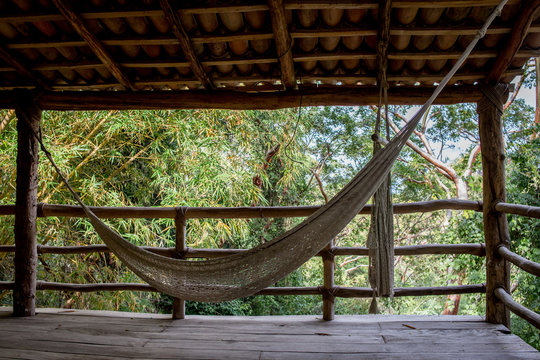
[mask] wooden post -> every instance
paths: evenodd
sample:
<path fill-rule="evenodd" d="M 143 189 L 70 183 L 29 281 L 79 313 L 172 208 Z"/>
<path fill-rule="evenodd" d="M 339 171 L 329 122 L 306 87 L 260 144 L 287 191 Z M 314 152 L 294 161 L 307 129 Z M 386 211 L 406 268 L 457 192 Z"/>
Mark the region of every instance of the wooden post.
<path fill-rule="evenodd" d="M 183 208 L 177 209 L 177 215 L 175 219 L 176 237 L 175 236 L 176 244 L 175 246 L 178 256 L 183 259 L 185 258 L 186 243 L 185 241 L 186 229 L 186 221 Z M 185 300 L 177 298 L 174 298 L 173 303 L 173 310 L 172 315 L 173 319 L 185 319 Z"/>
<path fill-rule="evenodd" d="M 39 155 L 39 146 L 31 131 L 38 133 L 42 111 L 35 103 L 30 93 L 21 93 L 20 101 L 16 109 L 18 138 L 17 159 L 16 193 L 15 232 L 15 254 L 14 258 L 15 276 L 15 283 L 13 293 L 13 316 L 35 316 L 36 274 L 37 252 L 36 226 L 37 214 L 38 163 Z"/>
<path fill-rule="evenodd" d="M 495 291 L 499 286 L 508 291 L 510 290 L 510 274 L 509 263 L 498 253 L 498 246 L 509 246 L 509 234 L 506 214 L 497 211 L 495 207 L 498 202 L 506 201 L 505 182 L 505 156 L 501 117 L 503 106 L 508 94 L 507 87 L 503 85 L 491 86 L 479 84 L 480 90 L 484 93 L 484 97 L 477 103 L 477 111 L 479 115 L 479 131 L 481 146 L 483 177 L 483 209 L 484 231 L 486 250 L 486 322 L 497 323 L 510 327 L 509 309 L 495 296 Z"/>
<path fill-rule="evenodd" d="M 333 241 L 322 251 L 323 267 L 323 290 L 324 288 L 323 297 L 323 320 L 330 321 L 334 319 L 334 313 L 335 297 L 333 293 L 334 287 L 334 255 L 331 251 L 333 245 Z"/>

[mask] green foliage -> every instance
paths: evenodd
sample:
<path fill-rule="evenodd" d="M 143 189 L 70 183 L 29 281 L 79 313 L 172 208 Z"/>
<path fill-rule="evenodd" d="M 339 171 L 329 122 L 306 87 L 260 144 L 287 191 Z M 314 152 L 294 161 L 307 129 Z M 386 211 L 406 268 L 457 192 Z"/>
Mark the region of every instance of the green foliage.
<path fill-rule="evenodd" d="M 106 206 L 192 206 L 312 205 L 324 203 L 323 191 L 329 198 L 338 192 L 371 157 L 373 145 L 371 138 L 376 115 L 372 108 L 322 107 L 275 111 L 208 111 L 45 112 L 43 122 L 44 138 L 59 166 L 88 204 Z M 426 141 L 433 157 L 464 178 L 469 198 L 480 200 L 482 192 L 480 160 L 468 163 L 478 141 L 475 106 L 467 105 L 434 107 L 417 130 L 425 136 L 425 141 L 414 135 L 410 141 L 424 149 Z M 531 125 L 534 110 L 518 100 L 505 113 L 505 134 L 508 146 L 508 196 L 510 202 L 540 206 L 539 141 L 531 136 L 540 130 Z M 395 245 L 483 243 L 482 214 L 470 211 L 395 215 Z M 206 248 L 251 248 L 271 239 L 296 225 L 301 219 L 262 219 L 229 219 L 189 220 L 187 228 L 188 246 Z M 485 258 L 465 255 L 395 257 L 395 286 L 402 287 L 485 283 Z M 41 255 L 37 278 L 48 281 L 84 283 L 141 281 L 111 254 L 61 255 Z M 457 196 L 455 184 L 416 152 L 405 147 L 393 170 L 393 201 L 400 202 L 440 199 Z M 138 292 L 68 293 L 38 292 L 38 306 L 86 308 L 131 311 L 171 312 L 173 298 L 162 294 Z M 187 314 L 242 315 L 321 314 L 321 298 L 314 296 L 256 296 L 218 304 L 187 302 Z M 63 246 L 102 243 L 84 219 L 44 218 L 38 221 L 38 243 Z M 174 246 L 175 236 L 174 222 L 170 219 L 156 220 L 133 219 L 129 220 L 109 220 L 110 224 L 136 245 Z M 16 141 L 15 121 L 0 132 L 0 174 L 3 185 L 0 191 L 0 204 L 14 204 Z M 512 250 L 532 260 L 540 261 L 538 220 L 510 216 Z M 379 309 L 386 314 L 441 314 L 448 305 L 446 297 L 431 296 L 418 298 L 379 299 Z M 367 287 L 368 258 L 364 257 L 336 257 L 335 280 L 337 285 Z M 40 165 L 38 201 L 53 203 L 74 203 L 49 164 L 44 159 Z M 518 285 L 513 295 L 517 301 L 536 311 L 540 311 L 539 280 L 513 269 L 512 282 Z M 315 257 L 275 286 L 321 286 L 323 272 L 321 259 Z M 365 246 L 370 217 L 358 216 L 335 240 L 336 246 Z M 370 299 L 337 299 L 336 314 L 363 314 L 368 312 Z M 458 314 L 481 314 L 485 312 L 484 295 L 461 295 Z M 13 217 L 0 217 L 0 244 L 13 244 Z M 536 331 L 519 320 L 514 320 L 514 331 L 539 348 Z M 3 254 L 0 260 L 0 280 L 12 280 L 12 256 Z M 402 127 L 400 115 L 412 108 L 395 106 L 390 109 L 390 119 Z M 0 304 L 10 304 L 8 292 L 0 295 Z"/>

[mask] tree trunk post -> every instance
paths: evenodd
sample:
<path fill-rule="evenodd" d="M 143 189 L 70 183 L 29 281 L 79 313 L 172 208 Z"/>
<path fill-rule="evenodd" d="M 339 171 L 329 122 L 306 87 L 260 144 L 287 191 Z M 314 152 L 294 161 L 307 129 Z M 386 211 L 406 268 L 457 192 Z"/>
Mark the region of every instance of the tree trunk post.
<path fill-rule="evenodd" d="M 185 208 L 177 208 L 177 215 L 175 219 L 176 236 L 175 239 L 176 243 L 175 244 L 176 251 L 180 259 L 185 259 L 186 243 L 186 229 Z M 177 298 L 174 298 L 173 302 L 173 306 L 172 319 L 185 319 L 185 300 Z"/>
<path fill-rule="evenodd" d="M 323 296 L 323 320 L 330 321 L 334 319 L 334 315 L 335 297 L 333 293 L 334 287 L 334 268 L 335 262 L 334 255 L 332 251 L 333 241 L 322 251 L 323 267 L 323 287 L 324 291 Z"/>
<path fill-rule="evenodd" d="M 36 278 L 37 250 L 37 198 L 38 176 L 39 145 L 33 134 L 32 130 L 38 133 L 42 111 L 34 102 L 33 96 L 26 92 L 20 94 L 20 100 L 16 108 L 18 138 L 17 153 L 16 200 L 15 224 L 14 228 L 15 236 L 15 254 L 14 258 L 15 276 L 15 283 L 13 291 L 13 316 L 35 316 Z"/>
<path fill-rule="evenodd" d="M 509 234 L 506 214 L 497 211 L 495 207 L 498 202 L 505 202 L 506 198 L 505 183 L 505 159 L 504 140 L 502 130 L 502 121 L 501 117 L 504 103 L 508 95 L 507 86 L 501 84 L 494 86 L 479 84 L 479 88 L 485 96 L 477 103 L 477 111 L 479 115 L 479 131 L 481 146 L 483 181 L 483 218 L 486 249 L 486 322 L 502 324 L 510 328 L 510 317 L 509 310 L 495 295 L 495 291 L 499 286 L 510 292 L 510 273 L 509 264 L 498 252 L 498 246 L 509 246 Z"/>

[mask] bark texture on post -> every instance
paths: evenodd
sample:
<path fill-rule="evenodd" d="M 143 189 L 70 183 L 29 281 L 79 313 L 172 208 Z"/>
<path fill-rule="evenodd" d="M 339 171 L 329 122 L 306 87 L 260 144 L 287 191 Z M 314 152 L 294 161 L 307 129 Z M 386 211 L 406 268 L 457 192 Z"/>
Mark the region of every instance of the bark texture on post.
<path fill-rule="evenodd" d="M 177 208 L 177 215 L 175 219 L 176 237 L 176 244 L 175 248 L 177 253 L 180 258 L 185 259 L 186 245 L 185 237 L 186 233 L 186 227 L 185 208 Z M 172 319 L 185 319 L 185 300 L 177 298 L 173 298 L 173 306 Z"/>
<path fill-rule="evenodd" d="M 483 177 L 483 215 L 486 250 L 486 321 L 493 323 L 499 323 L 509 327 L 510 323 L 509 309 L 495 296 L 495 290 L 499 287 L 509 291 L 510 283 L 509 277 L 510 273 L 509 264 L 498 252 L 498 246 L 509 246 L 509 234 L 506 214 L 496 211 L 496 203 L 506 201 L 505 180 L 505 155 L 501 116 L 504 103 L 508 95 L 507 85 L 486 86 L 480 83 L 479 87 L 485 95 L 477 104 L 477 111 L 479 115 L 479 131 L 481 146 Z"/>
<path fill-rule="evenodd" d="M 37 252 L 37 243 L 36 236 L 38 171 L 39 145 L 32 133 L 33 129 L 37 134 L 39 130 L 41 115 L 41 110 L 35 103 L 28 92 L 20 95 L 20 101 L 16 109 L 18 138 L 17 159 L 16 194 L 15 233 L 15 241 L 16 247 L 14 259 L 15 271 L 15 283 L 13 293 L 13 310 L 14 316 L 35 316 L 36 274 Z"/>
<path fill-rule="evenodd" d="M 334 319 L 335 311 L 334 312 L 335 304 L 335 295 L 333 292 L 335 285 L 334 278 L 335 256 L 331 250 L 334 242 L 333 241 L 322 251 L 323 267 L 323 282 L 324 280 L 323 289 L 323 320 L 330 321 Z"/>

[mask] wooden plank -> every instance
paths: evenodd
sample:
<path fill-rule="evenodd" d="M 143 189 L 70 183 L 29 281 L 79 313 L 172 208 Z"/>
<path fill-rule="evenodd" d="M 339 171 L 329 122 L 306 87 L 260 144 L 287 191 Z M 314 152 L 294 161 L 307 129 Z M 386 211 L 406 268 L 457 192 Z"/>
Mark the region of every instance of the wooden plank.
<path fill-rule="evenodd" d="M 33 95 L 27 92 L 18 92 L 19 98 L 16 109 L 18 138 L 17 145 L 16 207 L 14 233 L 15 231 L 15 254 L 14 258 L 15 276 L 15 281 L 13 289 L 13 312 L 15 316 L 33 316 L 35 312 L 37 250 L 37 199 L 38 177 L 39 146 L 34 134 L 39 133 L 42 110 L 36 105 Z"/>
<path fill-rule="evenodd" d="M 166 18 L 171 26 L 172 32 L 176 37 L 187 61 L 190 65 L 191 70 L 197 78 L 201 81 L 205 88 L 210 90 L 215 88 L 214 84 L 204 69 L 197 56 L 185 28 L 169 0 L 160 0 L 160 5 Z"/>
<path fill-rule="evenodd" d="M 297 89 L 296 79 L 292 53 L 293 41 L 289 33 L 283 2 L 283 0 L 269 0 L 268 3 L 274 37 L 277 56 L 280 64 L 281 74 L 281 79 L 282 83 L 286 89 Z"/>
<path fill-rule="evenodd" d="M 509 264 L 498 252 L 498 247 L 503 246 L 509 247 L 509 234 L 506 214 L 498 212 L 495 208 L 497 203 L 506 201 L 505 178 L 505 160 L 504 139 L 502 131 L 502 108 L 508 94 L 504 85 L 494 86 L 481 85 L 486 96 L 477 105 L 477 111 L 479 115 L 479 132 L 482 149 L 481 148 L 483 177 L 483 213 L 484 233 L 486 248 L 486 321 L 503 324 L 508 327 L 510 326 L 509 312 L 505 305 L 495 296 L 495 289 L 502 287 L 509 290 L 510 284 L 510 271 Z"/>
<path fill-rule="evenodd" d="M 67 21 L 71 24 L 77 33 L 84 39 L 86 43 L 95 54 L 107 67 L 107 68 L 116 79 L 127 89 L 135 90 L 135 87 L 116 61 L 111 56 L 108 51 L 92 32 L 85 25 L 84 21 L 76 11 L 72 5 L 64 0 L 53 0 L 54 5 L 58 8 Z"/>

